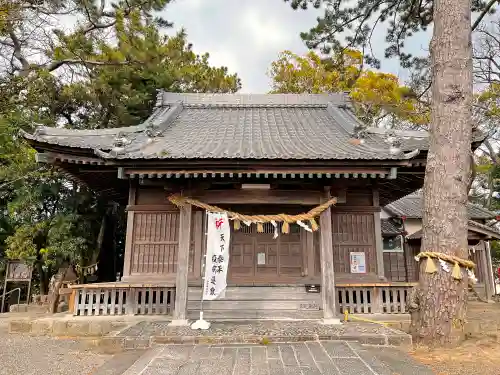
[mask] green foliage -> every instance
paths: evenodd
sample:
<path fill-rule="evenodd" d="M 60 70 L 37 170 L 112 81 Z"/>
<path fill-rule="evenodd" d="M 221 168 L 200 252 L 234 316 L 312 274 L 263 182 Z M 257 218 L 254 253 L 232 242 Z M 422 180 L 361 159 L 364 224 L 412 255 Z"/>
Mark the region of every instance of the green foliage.
<path fill-rule="evenodd" d="M 95 261 L 99 250 L 98 235 L 105 218 L 111 223 L 112 236 L 118 239 L 122 236 L 113 232 L 123 230 L 121 209 L 110 209 L 106 197 L 73 182 L 50 167 L 35 164 L 34 152 L 19 136 L 19 130 L 33 132 L 37 125 L 54 126 L 79 129 L 105 128 L 137 124 L 150 114 L 158 89 L 179 92 L 235 92 L 242 86 L 237 75 L 228 73 L 227 68 L 210 66 L 208 54 L 199 55 L 194 52 L 183 29 L 173 36 L 166 36 L 162 28 L 173 26 L 167 21 L 157 16 L 156 12 L 164 9 L 169 0 L 94 1 L 90 0 L 45 0 L 36 3 L 22 2 L 0 15 L 0 85 L 2 92 L 0 99 L 0 260 L 5 252 L 8 257 L 23 259 L 36 264 L 42 281 L 46 281 L 62 262 L 67 261 L 84 265 Z M 67 28 L 67 16 L 74 20 L 73 27 Z M 118 240 L 117 246 L 123 246 L 122 240 Z"/>
<path fill-rule="evenodd" d="M 361 52 L 355 50 L 347 49 L 341 53 L 337 53 L 327 58 L 322 58 L 312 51 L 303 57 L 288 51 L 282 52 L 277 60 L 272 63 L 269 73 L 272 80 L 273 92 L 288 93 L 305 93 L 348 92 L 355 105 L 358 117 L 366 123 L 370 124 L 387 115 L 392 115 L 403 121 L 408 121 L 413 124 L 424 125 L 429 122 L 429 110 L 418 100 L 413 92 L 409 87 L 401 86 L 397 77 L 391 74 L 372 71 L 363 69 L 363 56 Z"/>
<path fill-rule="evenodd" d="M 405 45 L 412 36 L 421 31 L 426 31 L 433 22 L 433 0 L 394 0 L 390 1 L 372 0 L 283 0 L 290 3 L 293 9 L 307 9 L 309 5 L 324 9 L 324 15 L 317 18 L 317 24 L 308 31 L 300 34 L 310 49 L 321 48 L 325 53 L 329 53 L 333 50 L 340 51 L 347 42 L 347 47 L 363 50 L 371 49 L 371 38 L 376 27 L 385 30 L 387 46 L 385 53 L 385 58 L 398 57 L 403 67 L 408 67 L 421 64 L 424 60 L 404 52 Z M 493 13 L 494 2 L 482 0 L 471 0 L 471 12 Z M 370 54 L 366 54 L 365 62 L 379 68 L 381 60 Z"/>

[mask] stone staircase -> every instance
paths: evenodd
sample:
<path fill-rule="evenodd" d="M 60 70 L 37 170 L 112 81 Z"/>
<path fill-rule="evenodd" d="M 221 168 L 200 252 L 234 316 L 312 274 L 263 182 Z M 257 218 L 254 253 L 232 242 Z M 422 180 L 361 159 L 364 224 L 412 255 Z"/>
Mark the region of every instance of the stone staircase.
<path fill-rule="evenodd" d="M 274 287 L 256 286 L 231 286 L 226 289 L 226 294 L 224 299 L 203 302 L 204 317 L 209 320 L 243 320 L 266 319 L 319 319 L 323 316 L 320 309 L 322 296 L 318 293 L 307 293 L 304 286 L 278 286 Z M 201 287 L 190 287 L 188 294 L 188 314 L 190 319 L 197 319 L 200 311 Z"/>

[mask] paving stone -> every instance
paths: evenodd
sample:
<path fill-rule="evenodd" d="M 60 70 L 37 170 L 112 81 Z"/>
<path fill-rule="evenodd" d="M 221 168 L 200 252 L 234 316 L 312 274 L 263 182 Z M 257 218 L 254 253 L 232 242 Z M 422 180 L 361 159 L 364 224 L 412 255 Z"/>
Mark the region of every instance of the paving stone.
<path fill-rule="evenodd" d="M 340 373 L 336 366 L 331 361 L 329 362 L 318 362 L 317 365 L 319 369 L 323 375 L 346 375 L 341 373 Z"/>
<path fill-rule="evenodd" d="M 234 373 L 237 374 L 248 374 L 250 373 L 251 361 L 251 349 L 249 348 L 240 348 L 237 352 L 235 367 Z"/>
<path fill-rule="evenodd" d="M 301 367 L 302 374 L 305 375 L 322 375 L 322 374 L 319 369 L 315 366 L 313 367 Z"/>
<path fill-rule="evenodd" d="M 234 369 L 236 357 L 236 350 L 234 354 L 230 353 L 229 353 L 224 350 L 222 356 L 218 361 L 217 371 L 217 375 L 232 375 Z"/>
<path fill-rule="evenodd" d="M 333 358 L 333 362 L 335 366 L 339 369 L 342 375 L 373 375 L 373 371 L 369 368 L 362 362 L 358 359 L 342 358 Z"/>
<path fill-rule="evenodd" d="M 256 346 L 251 348 L 251 363 L 252 367 L 261 365 L 262 364 L 266 364 L 267 367 L 267 361 L 266 348 L 262 346 Z"/>
<path fill-rule="evenodd" d="M 200 362 L 185 362 L 187 363 L 183 364 L 176 374 L 177 375 L 192 375 L 199 374 L 198 370 L 200 366 Z M 227 374 L 220 372 L 218 369 L 218 374 L 226 375 Z"/>
<path fill-rule="evenodd" d="M 268 361 L 270 374 L 273 375 L 285 375 L 284 368 L 282 361 L 279 359 L 269 359 Z"/>
<path fill-rule="evenodd" d="M 275 374 L 270 374 L 269 369 L 267 364 L 259 364 L 261 365 L 253 366 L 251 368 L 250 375 L 273 375 Z"/>
<path fill-rule="evenodd" d="M 280 346 L 280 351 L 282 360 L 284 365 L 287 366 L 298 366 L 297 360 L 296 360 L 294 352 L 291 346 L 286 344 Z"/>
<path fill-rule="evenodd" d="M 191 359 L 199 359 L 210 358 L 210 346 L 206 345 L 196 345 L 191 353 Z"/>
<path fill-rule="evenodd" d="M 314 359 L 312 357 L 310 352 L 305 343 L 300 343 L 298 344 L 293 344 L 291 345 L 297 359 L 299 366 L 310 367 L 315 365 Z"/>
<path fill-rule="evenodd" d="M 274 345 L 269 345 L 265 348 L 267 348 L 267 358 L 270 359 L 278 359 L 282 358 L 280 356 L 279 345 L 273 344 Z"/>
<path fill-rule="evenodd" d="M 210 351 L 210 358 L 220 358 L 222 355 L 223 351 L 223 347 L 219 347 L 211 346 Z"/>
<path fill-rule="evenodd" d="M 209 375 L 220 374 L 219 365 L 219 363 L 218 359 L 201 359 L 200 364 L 197 375 Z M 249 369 L 247 373 L 248 375 L 249 371 Z M 236 374 L 239 374 L 237 371 Z M 244 374 L 243 371 L 241 374 Z"/>
<path fill-rule="evenodd" d="M 330 363 L 331 361 L 330 357 L 328 355 L 325 351 L 322 346 L 319 342 L 309 342 L 305 344 L 308 346 L 308 347 L 315 361 L 315 362 L 319 362 Z"/>
<path fill-rule="evenodd" d="M 157 357 L 161 358 L 166 358 L 174 360 L 188 360 L 192 351 L 193 351 L 193 346 L 173 345 L 165 345 Z"/>
<path fill-rule="evenodd" d="M 384 348 L 364 347 L 360 346 L 359 348 L 354 347 L 359 356 L 376 372 L 380 375 L 409 374 L 414 375 L 431 375 L 435 373 L 426 366 L 417 362 L 406 353 L 396 348 L 382 347 Z"/>
<path fill-rule="evenodd" d="M 356 357 L 356 355 L 346 342 L 338 341 L 330 341 L 328 342 L 322 342 L 321 344 L 324 348 L 330 357 Z"/>

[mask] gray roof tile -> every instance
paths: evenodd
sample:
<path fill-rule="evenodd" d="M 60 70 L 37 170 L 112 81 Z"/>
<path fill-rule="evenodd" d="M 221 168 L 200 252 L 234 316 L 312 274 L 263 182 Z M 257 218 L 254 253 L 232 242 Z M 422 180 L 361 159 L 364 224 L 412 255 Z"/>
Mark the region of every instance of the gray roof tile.
<path fill-rule="evenodd" d="M 404 153 L 417 149 L 424 150 L 428 147 L 427 132 L 400 133 L 404 135 L 400 154 L 391 154 L 384 135 L 377 131 L 367 133 L 364 144 L 357 145 L 350 143 L 354 128 L 360 124 L 347 106 L 343 95 L 270 94 L 256 95 L 232 94 L 176 94 L 163 92 L 158 95 L 158 103 L 152 115 L 144 123 L 134 127 L 84 131 L 48 128 L 43 128 L 33 135 L 24 134 L 26 138 L 42 143 L 55 144 L 62 146 L 113 151 L 107 155 L 99 152 L 100 156 L 121 159 L 206 159 L 210 158 L 253 159 L 357 159 L 364 160 L 377 159 L 398 160 L 407 158 Z M 117 147 L 115 139 L 124 139 L 124 147 Z"/>
<path fill-rule="evenodd" d="M 479 231 L 479 233 L 483 233 L 488 235 L 496 239 L 500 239 L 500 231 L 496 227 L 484 225 L 473 220 L 468 220 L 468 230 L 474 232 Z M 415 232 L 410 235 L 406 238 L 410 240 L 417 239 L 421 239 L 423 234 L 423 230 L 421 229 Z"/>
<path fill-rule="evenodd" d="M 392 220 L 388 219 L 381 219 L 381 231 L 383 235 L 397 235 L 402 233 L 402 229 L 398 228 L 397 226 Z"/>
<path fill-rule="evenodd" d="M 422 218 L 422 209 L 423 203 L 421 190 L 404 197 L 385 206 L 385 209 L 395 216 L 405 216 L 408 218 Z M 490 219 L 495 218 L 497 214 L 482 207 L 468 202 L 467 208 L 468 210 L 468 215 L 470 219 Z"/>

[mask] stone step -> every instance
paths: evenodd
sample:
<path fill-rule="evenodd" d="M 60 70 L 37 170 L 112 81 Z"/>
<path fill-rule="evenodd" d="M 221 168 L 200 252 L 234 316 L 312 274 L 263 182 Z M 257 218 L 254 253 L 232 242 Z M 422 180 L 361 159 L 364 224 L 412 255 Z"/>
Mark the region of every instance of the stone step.
<path fill-rule="evenodd" d="M 243 320 L 268 319 L 280 320 L 297 319 L 322 319 L 322 311 L 315 310 L 309 311 L 287 310 L 210 310 L 204 310 L 204 319 L 214 321 Z M 199 310 L 188 310 L 188 318 L 195 320 L 199 318 Z"/>
<path fill-rule="evenodd" d="M 206 310 L 283 310 L 318 310 L 321 302 L 319 299 L 313 300 L 236 300 L 238 301 L 223 299 L 225 300 L 207 301 L 203 301 L 203 308 Z M 188 303 L 188 309 L 199 309 L 202 302 L 198 300 L 196 301 L 190 300 Z"/>
<path fill-rule="evenodd" d="M 307 293 L 304 287 L 255 287 L 229 287 L 226 289 L 225 300 L 315 300 L 320 298 L 320 293 Z M 201 287 L 190 287 L 188 293 L 188 300 L 201 300 Z"/>

